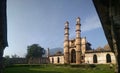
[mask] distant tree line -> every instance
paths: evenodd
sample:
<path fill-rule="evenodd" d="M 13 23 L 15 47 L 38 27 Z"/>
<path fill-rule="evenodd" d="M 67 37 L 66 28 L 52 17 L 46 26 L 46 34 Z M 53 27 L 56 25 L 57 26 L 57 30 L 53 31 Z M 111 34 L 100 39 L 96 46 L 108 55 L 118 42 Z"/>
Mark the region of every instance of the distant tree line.
<path fill-rule="evenodd" d="M 11 56 L 6 55 L 4 58 L 4 66 L 9 66 L 13 64 L 27 64 L 31 62 L 33 62 L 34 59 L 38 60 L 36 59 L 39 58 L 37 59 L 41 58 L 42 58 L 42 57 L 45 53 L 45 49 L 40 46 L 37 44 L 33 44 L 29 46 L 27 46 L 27 53 L 25 57 L 26 58 L 22 58 L 15 54 L 10 57 Z"/>

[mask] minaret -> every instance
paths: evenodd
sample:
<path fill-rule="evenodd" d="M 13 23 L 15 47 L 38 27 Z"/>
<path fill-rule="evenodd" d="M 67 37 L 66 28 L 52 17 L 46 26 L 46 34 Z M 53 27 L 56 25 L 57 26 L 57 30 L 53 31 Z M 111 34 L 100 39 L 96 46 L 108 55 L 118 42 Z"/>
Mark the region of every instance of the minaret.
<path fill-rule="evenodd" d="M 50 63 L 50 58 L 49 60 L 50 55 L 50 51 L 48 47 L 47 49 L 47 62 Z"/>
<path fill-rule="evenodd" d="M 47 48 L 47 56 L 49 59 L 50 53 L 49 48 Z"/>
<path fill-rule="evenodd" d="M 76 42 L 75 40 L 76 44 L 76 64 L 80 64 L 81 62 L 81 58 L 80 60 L 81 56 L 81 45 L 80 47 L 81 42 L 80 31 L 81 33 L 80 26 L 81 26 L 80 22 L 80 18 L 78 17 L 76 20 L 76 24 L 77 22 L 76 27 Z"/>
<path fill-rule="evenodd" d="M 64 40 L 64 62 L 65 64 L 69 64 L 69 23 L 70 22 L 66 21 L 64 31 L 65 29 Z"/>

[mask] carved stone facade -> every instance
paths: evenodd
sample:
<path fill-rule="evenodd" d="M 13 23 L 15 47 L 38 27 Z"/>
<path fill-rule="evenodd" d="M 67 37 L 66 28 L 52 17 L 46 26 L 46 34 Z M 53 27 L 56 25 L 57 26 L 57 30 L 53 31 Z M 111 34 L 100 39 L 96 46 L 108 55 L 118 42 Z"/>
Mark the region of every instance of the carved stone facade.
<path fill-rule="evenodd" d="M 73 39 L 69 39 L 69 24 L 68 20 L 65 24 L 65 28 L 64 31 L 65 29 L 64 40 L 64 52 L 63 54 L 59 52 L 58 51 L 55 55 L 49 56 L 50 63 L 55 64 L 80 64 L 84 63 L 95 64 L 93 63 L 98 64 L 104 64 L 111 63 L 115 64 L 116 62 L 115 57 L 113 52 L 110 51 L 112 50 L 107 49 L 109 50 L 101 49 L 101 48 L 94 50 L 91 49 L 91 45 L 88 41 L 87 43 L 86 37 L 81 37 L 81 28 L 80 30 L 81 25 L 80 23 L 80 19 L 79 16 L 76 20 L 76 37 Z"/>
<path fill-rule="evenodd" d="M 80 58 L 84 60 L 80 60 L 82 61 L 81 64 L 108 64 L 113 63 L 111 64 L 116 64 L 116 61 L 115 56 L 113 52 L 108 51 L 104 52 L 106 51 L 102 52 L 88 52 L 90 53 L 86 52 L 84 57 L 82 57 Z M 65 64 L 64 59 L 64 55 L 63 54 L 61 55 L 53 55 L 49 57 L 49 60 L 51 64 Z M 75 53 L 71 59 L 70 64 L 78 64 L 74 62 L 76 62 L 75 59 L 76 61 L 75 57 L 76 59 L 75 55 L 76 57 Z M 74 51 L 73 52 L 74 54 Z"/>
<path fill-rule="evenodd" d="M 102 64 L 111 63 L 115 64 L 116 62 L 114 54 L 111 52 L 94 52 L 92 53 L 86 53 L 85 56 L 85 63 L 91 64 L 95 63 L 96 64 Z"/>

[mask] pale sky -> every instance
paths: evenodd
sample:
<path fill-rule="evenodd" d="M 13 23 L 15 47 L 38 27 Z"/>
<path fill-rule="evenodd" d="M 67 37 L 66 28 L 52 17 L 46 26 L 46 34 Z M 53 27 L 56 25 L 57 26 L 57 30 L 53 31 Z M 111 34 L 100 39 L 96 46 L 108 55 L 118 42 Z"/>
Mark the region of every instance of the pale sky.
<path fill-rule="evenodd" d="M 92 48 L 96 48 L 100 46 L 103 47 L 107 42 L 97 14 L 93 4 L 92 1 L 93 0 L 7 0 L 7 19 L 8 27 L 7 25 L 8 31 L 8 42 L 9 46 L 5 49 L 4 53 L 4 57 L 6 55 L 10 55 L 10 56 L 15 54 L 19 56 L 24 57 L 27 52 L 27 46 L 33 44 L 38 44 L 42 47 L 46 49 L 48 48 L 52 49 L 53 48 L 59 47 L 63 48 L 64 36 L 64 24 L 67 20 L 69 22 L 70 30 L 70 38 L 74 38 L 75 36 L 75 32 L 76 18 L 79 17 L 81 18 L 81 35 L 82 37 L 86 37 L 87 41 L 91 43 L 92 44 Z"/>

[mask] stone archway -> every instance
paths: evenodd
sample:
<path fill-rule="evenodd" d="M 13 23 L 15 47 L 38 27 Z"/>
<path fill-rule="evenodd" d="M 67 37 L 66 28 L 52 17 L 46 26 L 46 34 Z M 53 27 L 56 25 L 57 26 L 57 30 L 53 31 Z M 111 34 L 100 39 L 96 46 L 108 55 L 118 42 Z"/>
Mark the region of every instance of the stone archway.
<path fill-rule="evenodd" d="M 94 55 L 93 58 L 93 63 L 97 63 L 97 55 Z"/>
<path fill-rule="evenodd" d="M 54 58 L 52 56 L 52 65 L 54 62 Z"/>
<path fill-rule="evenodd" d="M 71 63 L 76 63 L 76 53 L 75 49 L 72 49 L 71 52 Z"/>
<path fill-rule="evenodd" d="M 106 63 L 111 63 L 111 58 L 110 54 L 107 54 L 106 57 Z"/>
<path fill-rule="evenodd" d="M 58 56 L 57 61 L 57 63 L 60 63 L 60 58 Z"/>

